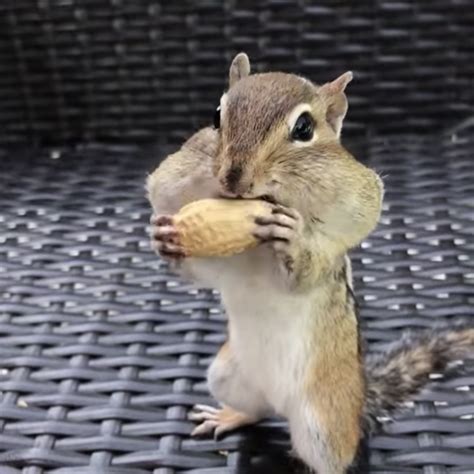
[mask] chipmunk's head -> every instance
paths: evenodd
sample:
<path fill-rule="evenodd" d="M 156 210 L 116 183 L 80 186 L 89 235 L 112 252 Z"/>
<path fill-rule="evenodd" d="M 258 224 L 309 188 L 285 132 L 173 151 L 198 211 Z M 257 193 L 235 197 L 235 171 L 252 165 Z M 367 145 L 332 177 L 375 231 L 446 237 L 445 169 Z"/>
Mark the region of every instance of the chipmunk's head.
<path fill-rule="evenodd" d="M 228 197 L 261 198 L 298 210 L 308 225 L 314 225 L 338 244 L 340 251 L 350 248 L 362 240 L 375 227 L 380 213 L 384 186 L 377 174 L 353 158 L 340 143 L 341 128 L 348 106 L 344 90 L 352 78 L 352 72 L 347 72 L 331 82 L 318 86 L 298 75 L 279 73 L 250 74 L 249 58 L 241 52 L 234 59 L 230 68 L 228 91 L 222 96 L 214 124 L 219 136 L 214 172 L 220 182 L 221 194 Z"/>
<path fill-rule="evenodd" d="M 352 78 L 352 72 L 347 72 L 332 82 L 318 86 L 303 78 L 293 74 L 277 73 L 250 74 L 250 63 L 246 54 L 240 53 L 234 59 L 229 70 L 229 89 L 222 97 L 214 119 L 214 125 L 219 131 L 219 147 L 215 167 L 224 195 L 248 197 L 269 196 L 278 201 L 279 189 L 283 183 L 288 184 L 292 173 L 297 173 L 299 166 L 295 167 L 298 157 L 306 158 L 311 154 L 317 155 L 320 148 L 332 143 L 338 144 L 344 117 L 347 111 L 347 100 L 343 90 Z"/>

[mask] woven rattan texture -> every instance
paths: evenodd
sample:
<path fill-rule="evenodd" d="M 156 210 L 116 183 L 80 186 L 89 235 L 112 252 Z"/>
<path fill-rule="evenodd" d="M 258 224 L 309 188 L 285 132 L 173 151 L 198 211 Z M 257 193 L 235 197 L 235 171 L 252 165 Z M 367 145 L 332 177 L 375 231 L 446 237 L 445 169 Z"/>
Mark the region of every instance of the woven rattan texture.
<path fill-rule="evenodd" d="M 0 182 L 0 474 L 234 474 L 296 472 L 284 455 L 288 446 L 286 426 L 277 420 L 227 436 L 221 441 L 189 438 L 192 425 L 185 417 L 194 403 L 210 402 L 204 379 L 206 367 L 224 338 L 225 323 L 216 294 L 209 290 L 196 290 L 172 276 L 163 262 L 151 253 L 145 229 L 150 211 L 143 197 L 144 172 L 151 169 L 160 153 L 123 147 L 89 147 L 63 152 L 2 152 Z M 474 141 L 471 133 L 455 137 L 374 139 L 367 147 L 366 158 L 385 178 L 387 193 L 383 220 L 371 238 L 353 253 L 356 283 L 367 338 L 372 350 L 381 350 L 407 327 L 423 328 L 474 316 L 474 200 Z M 464 376 L 446 379 L 419 396 L 414 408 L 386 425 L 383 432 L 371 441 L 372 465 L 376 473 L 468 474 L 474 472 L 474 369 L 468 366 Z"/>
<path fill-rule="evenodd" d="M 354 70 L 356 79 L 349 89 L 352 110 L 346 130 L 359 133 L 368 124 L 380 131 L 403 131 L 432 132 L 437 124 L 455 121 L 472 112 L 474 101 L 474 12 L 472 0 L 360 0 L 356 1 L 236 0 L 173 1 L 141 0 L 5 0 L 0 3 L 0 142 L 58 143 L 97 140 L 150 140 L 159 135 L 171 140 L 184 136 L 191 127 L 202 126 L 212 115 L 225 84 L 225 73 L 233 54 L 241 50 L 248 52 L 257 70 L 279 69 L 303 74 L 318 82 L 329 80 L 349 69 Z"/>

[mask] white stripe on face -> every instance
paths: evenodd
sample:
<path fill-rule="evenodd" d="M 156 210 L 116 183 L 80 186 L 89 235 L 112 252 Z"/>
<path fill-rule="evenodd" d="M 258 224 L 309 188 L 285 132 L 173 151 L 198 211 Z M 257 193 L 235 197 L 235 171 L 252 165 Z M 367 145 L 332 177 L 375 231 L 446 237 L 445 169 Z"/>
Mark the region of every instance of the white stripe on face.
<path fill-rule="evenodd" d="M 311 113 L 311 105 L 307 103 L 303 103 L 297 105 L 289 114 L 287 119 L 288 131 L 290 135 L 298 119 L 302 113 L 307 112 Z M 313 144 L 318 138 L 316 130 L 314 130 L 313 138 L 310 140 L 305 142 L 301 141 L 293 141 L 294 146 L 303 147 Z"/>
<path fill-rule="evenodd" d="M 227 93 L 224 93 L 221 98 L 220 101 L 220 105 L 221 121 L 222 123 L 227 111 L 227 104 L 228 100 L 227 97 Z"/>

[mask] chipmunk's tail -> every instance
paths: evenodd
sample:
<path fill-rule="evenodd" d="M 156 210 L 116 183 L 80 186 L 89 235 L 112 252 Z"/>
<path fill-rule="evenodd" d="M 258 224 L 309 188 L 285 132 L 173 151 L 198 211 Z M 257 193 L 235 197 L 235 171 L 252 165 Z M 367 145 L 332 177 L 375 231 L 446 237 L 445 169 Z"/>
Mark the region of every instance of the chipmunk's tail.
<path fill-rule="evenodd" d="M 366 363 L 367 388 L 366 405 L 366 419 L 370 427 L 375 427 L 376 417 L 385 416 L 419 392 L 430 380 L 430 374 L 437 373 L 445 373 L 452 362 L 474 356 L 474 326 L 460 326 L 455 328 L 445 329 L 438 329 L 412 334 L 408 333 L 395 343 L 386 352 L 368 357 Z"/>

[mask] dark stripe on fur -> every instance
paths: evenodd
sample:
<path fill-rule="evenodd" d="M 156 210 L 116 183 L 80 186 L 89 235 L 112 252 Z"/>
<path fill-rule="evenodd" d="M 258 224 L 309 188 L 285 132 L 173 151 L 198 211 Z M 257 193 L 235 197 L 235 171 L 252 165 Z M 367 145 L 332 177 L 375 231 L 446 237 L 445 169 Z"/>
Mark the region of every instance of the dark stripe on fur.
<path fill-rule="evenodd" d="M 351 286 L 346 282 L 346 289 L 349 301 L 351 299 L 352 309 L 355 314 L 357 325 L 358 350 L 358 353 L 362 363 L 363 364 L 362 360 L 365 354 L 365 342 L 362 336 L 361 327 L 361 321 L 359 307 L 357 299 Z"/>
<path fill-rule="evenodd" d="M 340 274 L 345 284 L 346 292 L 346 303 L 350 309 L 354 312 L 356 318 L 357 324 L 358 350 L 359 357 L 362 359 L 365 353 L 365 344 L 362 336 L 361 329 L 361 321 L 358 301 L 352 287 L 352 283 L 349 279 L 347 265 L 345 261 Z"/>

